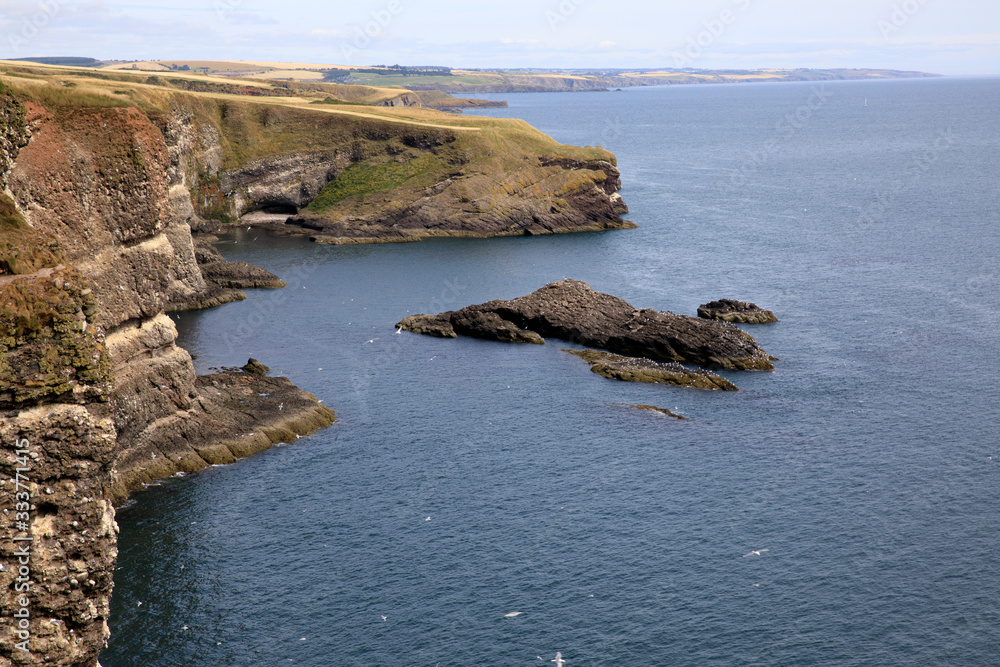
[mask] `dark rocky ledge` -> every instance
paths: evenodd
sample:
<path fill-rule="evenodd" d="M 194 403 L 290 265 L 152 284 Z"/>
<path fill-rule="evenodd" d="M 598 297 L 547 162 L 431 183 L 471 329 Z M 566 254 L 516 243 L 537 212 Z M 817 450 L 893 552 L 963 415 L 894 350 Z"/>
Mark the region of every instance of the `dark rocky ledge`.
<path fill-rule="evenodd" d="M 213 244 L 220 239 L 209 233 L 201 233 L 192 237 L 195 258 L 204 281 L 205 289 L 186 299 L 176 299 L 166 306 L 166 312 L 176 312 L 212 308 L 226 303 L 245 300 L 247 296 L 243 289 L 277 289 L 287 286 L 280 278 L 260 267 L 244 262 L 228 262 Z M 218 227 L 207 226 L 211 231 Z"/>
<path fill-rule="evenodd" d="M 242 368 L 225 368 L 214 374 L 198 376 L 195 383 L 195 394 L 192 408 L 159 421 L 155 434 L 141 433 L 127 455 L 117 461 L 110 496 L 116 503 L 124 500 L 130 491 L 154 480 L 182 472 L 194 472 L 214 464 L 225 464 L 267 449 L 280 442 L 292 442 L 319 429 L 332 425 L 337 420 L 334 411 L 321 404 L 314 395 L 297 388 L 287 377 L 266 377 L 267 367 L 252 359 Z"/>
<path fill-rule="evenodd" d="M 209 263 L 201 264 L 202 275 L 207 280 L 223 288 L 248 289 L 276 289 L 285 287 L 286 283 L 273 274 L 255 265 L 245 262 L 218 261 Z"/>
<path fill-rule="evenodd" d="M 643 358 L 630 357 L 594 350 L 564 350 L 582 358 L 591 364 L 591 371 L 610 379 L 634 382 L 657 383 L 711 390 L 738 391 L 737 387 L 727 380 L 709 371 L 701 369 L 691 370 L 677 362 L 658 362 Z"/>
<path fill-rule="evenodd" d="M 637 309 L 618 297 L 593 291 L 584 281 L 564 280 L 546 286 L 526 296 L 507 301 L 498 300 L 436 315 L 415 315 L 402 320 L 396 326 L 417 333 L 446 337 L 464 335 L 493 340 L 527 343 L 544 343 L 544 337 L 556 338 L 629 356 L 664 361 L 675 361 L 707 367 L 737 370 L 773 370 L 772 360 L 750 335 L 730 324 L 648 309 Z"/>
<path fill-rule="evenodd" d="M 772 311 L 763 309 L 755 304 L 728 299 L 723 299 L 700 305 L 697 312 L 700 318 L 734 323 L 753 324 L 762 324 L 778 322 L 778 319 Z"/>

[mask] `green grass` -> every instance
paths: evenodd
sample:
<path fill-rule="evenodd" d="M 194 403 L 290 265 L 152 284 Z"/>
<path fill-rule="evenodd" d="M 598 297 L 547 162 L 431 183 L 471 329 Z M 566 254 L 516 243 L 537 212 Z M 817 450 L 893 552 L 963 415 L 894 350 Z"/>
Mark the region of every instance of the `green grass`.
<path fill-rule="evenodd" d="M 349 198 L 356 197 L 362 198 L 376 192 L 394 189 L 402 185 L 411 179 L 436 167 L 439 160 L 430 154 L 401 163 L 393 161 L 383 163 L 361 162 L 353 164 L 327 185 L 307 208 L 312 211 L 322 212 Z"/>
<path fill-rule="evenodd" d="M 329 97 L 324 98 L 326 99 L 313 101 L 309 104 L 316 105 L 337 105 L 360 106 L 373 106 L 372 104 L 361 102 L 357 102 L 340 100 Z"/>
<path fill-rule="evenodd" d="M 437 76 L 409 76 L 362 74 L 353 76 L 351 80 L 362 85 L 381 86 L 398 86 L 406 88 L 415 85 L 425 85 L 448 86 L 456 84 L 483 85 L 489 85 L 503 83 L 500 79 L 473 75 L 451 76 L 447 77 Z"/>

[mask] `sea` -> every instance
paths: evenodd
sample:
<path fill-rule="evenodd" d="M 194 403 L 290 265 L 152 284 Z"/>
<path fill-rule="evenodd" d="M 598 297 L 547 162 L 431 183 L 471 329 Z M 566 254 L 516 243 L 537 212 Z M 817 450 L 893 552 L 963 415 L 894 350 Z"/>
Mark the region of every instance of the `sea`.
<path fill-rule="evenodd" d="M 120 549 L 104 667 L 229 666 L 549 666 L 559 653 L 569 666 L 1000 665 L 1000 129 L 1000 79 L 930 79 L 657 87 L 601 93 L 491 95 L 510 104 L 481 114 L 525 120 L 564 144 L 603 146 L 616 154 L 634 230 L 548 236 L 337 247 L 240 228 L 219 243 L 225 257 L 260 264 L 290 283 L 283 291 L 252 290 L 247 301 L 174 317 L 200 374 L 256 358 L 337 410 L 337 425 L 247 459 L 151 485 L 118 510 Z M 726 394 L 600 378 L 560 340 L 537 346 L 395 333 L 402 317 L 523 295 L 564 277 L 578 279 L 640 307 L 694 315 L 699 305 L 722 297 L 751 301 L 778 314 L 779 324 L 743 326 L 777 362 L 775 372 L 722 372 L 743 391 Z M 686 420 L 633 408 L 640 404 L 667 408 Z"/>

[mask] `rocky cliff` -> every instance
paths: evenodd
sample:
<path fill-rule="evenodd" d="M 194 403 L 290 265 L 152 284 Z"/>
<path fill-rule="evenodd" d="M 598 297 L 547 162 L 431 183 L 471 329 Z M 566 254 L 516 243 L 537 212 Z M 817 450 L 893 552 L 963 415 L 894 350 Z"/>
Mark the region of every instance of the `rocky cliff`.
<path fill-rule="evenodd" d="M 306 108 L 300 100 L 242 102 L 223 94 L 167 91 L 155 83 L 129 85 L 58 72 L 6 78 L 1 70 L 0 125 L 0 385 L 0 475 L 10 491 L 0 522 L 0 623 L 17 641 L 0 643 L 0 665 L 67 665 L 93 667 L 105 642 L 116 549 L 114 505 L 133 489 L 156 478 L 226 462 L 333 423 L 334 413 L 285 379 L 267 377 L 259 363 L 198 378 L 167 311 L 204 307 L 243 297 L 238 287 L 280 287 L 279 278 L 243 265 L 225 265 L 209 245 L 193 242 L 192 232 L 257 211 L 307 215 L 314 224 L 359 241 L 375 226 L 399 226 L 406 233 L 437 223 L 432 214 L 453 205 L 464 208 L 433 233 L 463 231 L 478 215 L 489 221 L 482 234 L 593 229 L 623 226 L 614 157 L 601 149 L 565 147 L 521 123 L 463 119 L 414 108 Z M 406 201 L 405 216 L 392 201 Z"/>
<path fill-rule="evenodd" d="M 176 328 L 164 312 L 179 303 L 196 305 L 209 298 L 218 300 L 222 288 L 205 280 L 196 259 L 189 223 L 196 219 L 185 179 L 186 156 L 197 154 L 199 163 L 212 160 L 212 148 L 183 132 L 167 133 L 144 112 L 130 107 L 50 106 L 0 92 L 0 165 L 7 192 L 0 201 L 0 474 L 17 503 L 5 503 L 0 531 L 0 583 L 3 631 L 19 629 L 18 642 L 0 644 L 0 665 L 94 665 L 105 642 L 116 547 L 113 504 L 145 481 L 228 461 L 333 423 L 333 412 L 285 380 L 237 371 L 197 379 L 190 355 L 176 344 Z M 268 392 L 269 402 L 249 399 Z M 197 153 L 183 143 L 198 143 Z"/>

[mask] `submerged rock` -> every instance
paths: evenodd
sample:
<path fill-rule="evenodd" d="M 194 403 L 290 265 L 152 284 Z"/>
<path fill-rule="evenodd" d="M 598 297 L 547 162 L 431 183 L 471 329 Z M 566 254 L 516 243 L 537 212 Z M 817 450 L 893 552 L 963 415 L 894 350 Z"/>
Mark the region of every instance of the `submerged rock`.
<path fill-rule="evenodd" d="M 610 379 L 634 382 L 659 383 L 711 390 L 738 391 L 737 387 L 727 380 L 709 371 L 701 369 L 695 370 L 689 369 L 676 362 L 658 362 L 643 358 L 630 357 L 594 350 L 564 350 L 591 363 L 591 371 Z"/>
<path fill-rule="evenodd" d="M 664 361 L 675 361 L 710 367 L 737 370 L 773 370 L 771 359 L 750 335 L 730 324 L 648 309 L 637 309 L 618 297 L 593 291 L 586 283 L 575 280 L 564 280 L 548 285 L 528 295 L 507 301 L 498 300 L 436 315 L 415 315 L 402 320 L 397 326 L 416 333 L 453 338 L 460 334 L 495 340 L 541 344 L 546 336 L 626 355 Z"/>
<path fill-rule="evenodd" d="M 649 405 L 637 405 L 635 406 L 630 406 L 638 410 L 651 411 L 659 413 L 673 418 L 679 420 L 687 420 L 686 417 L 674 413 L 668 409 L 658 407 Z"/>
<path fill-rule="evenodd" d="M 722 299 L 699 306 L 697 313 L 700 318 L 734 323 L 753 324 L 761 324 L 778 322 L 778 319 L 772 311 L 763 309 L 753 303 L 744 302 L 727 299 Z"/>

